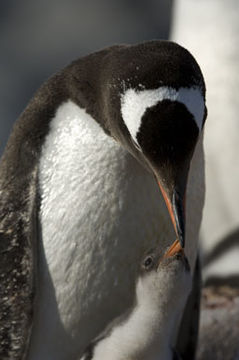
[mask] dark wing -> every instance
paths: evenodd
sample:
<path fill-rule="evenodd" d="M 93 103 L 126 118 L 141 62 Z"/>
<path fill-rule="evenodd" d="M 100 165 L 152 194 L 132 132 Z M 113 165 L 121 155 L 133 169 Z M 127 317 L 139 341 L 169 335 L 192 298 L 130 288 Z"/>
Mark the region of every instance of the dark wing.
<path fill-rule="evenodd" d="M 34 253 L 36 238 L 36 171 L 34 170 L 26 174 L 21 168 L 21 164 L 15 169 L 11 169 L 11 160 L 7 166 L 8 155 L 6 156 L 0 167 L 0 359 L 19 360 L 25 359 L 31 332 L 34 292 L 34 272 L 35 258 Z"/>
<path fill-rule="evenodd" d="M 37 245 L 37 170 L 41 147 L 48 129 L 48 122 L 54 114 L 55 105 L 48 94 L 53 92 L 48 85 L 44 85 L 38 92 L 15 124 L 0 164 L 0 360 L 24 360 L 27 352 L 31 331 L 33 312 L 33 303 L 35 291 L 34 286 Z"/>
<path fill-rule="evenodd" d="M 50 120 L 54 116 L 56 107 L 68 98 L 69 91 L 65 85 L 65 72 L 54 75 L 40 88 L 15 124 L 0 163 L 0 360 L 24 360 L 27 352 L 30 338 L 33 314 L 33 306 L 35 291 L 34 287 L 36 267 L 37 243 L 37 218 L 38 208 L 37 189 L 38 183 L 37 178 L 38 164 L 41 150 L 45 137 L 48 132 Z"/>

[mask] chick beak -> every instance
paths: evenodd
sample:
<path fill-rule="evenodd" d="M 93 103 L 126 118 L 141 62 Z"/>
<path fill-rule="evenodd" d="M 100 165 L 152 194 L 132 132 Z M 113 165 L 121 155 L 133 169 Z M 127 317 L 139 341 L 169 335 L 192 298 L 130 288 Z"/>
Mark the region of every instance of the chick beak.
<path fill-rule="evenodd" d="M 184 251 L 178 239 L 176 239 L 172 246 L 169 248 L 163 256 L 164 260 L 165 258 L 169 258 L 175 255 L 180 253 L 183 254 L 184 254 Z"/>

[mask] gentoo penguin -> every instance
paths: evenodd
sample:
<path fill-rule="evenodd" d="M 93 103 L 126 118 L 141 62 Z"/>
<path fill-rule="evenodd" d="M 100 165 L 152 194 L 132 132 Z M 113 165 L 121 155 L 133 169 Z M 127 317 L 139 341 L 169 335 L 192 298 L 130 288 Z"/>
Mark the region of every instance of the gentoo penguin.
<path fill-rule="evenodd" d="M 5 359 L 50 360 L 76 359 L 83 353 L 88 344 L 102 332 L 110 322 L 132 306 L 135 296 L 135 282 L 137 278 L 139 262 L 146 250 L 158 246 L 162 254 L 172 244 L 175 230 L 193 271 L 196 263 L 198 233 L 202 215 L 204 178 L 202 142 L 202 130 L 206 116 L 204 80 L 198 64 L 189 52 L 175 43 L 163 41 L 151 41 L 137 45 L 123 45 L 110 47 L 77 60 L 51 78 L 40 88 L 16 123 L 2 158 L 0 168 L 1 294 L 0 357 Z M 169 211 L 169 218 L 163 199 L 158 192 L 158 183 Z M 177 337 L 179 324 L 175 324 L 173 338 Z M 187 224 L 185 229 L 185 203 L 187 203 Z"/>
<path fill-rule="evenodd" d="M 126 360 L 148 360 L 161 359 L 168 360 L 177 359 L 177 354 L 174 348 L 174 343 L 175 339 L 171 338 L 173 332 L 172 329 L 178 321 L 177 317 L 181 317 L 186 301 L 191 289 L 192 279 L 187 260 L 182 251 L 177 251 L 177 245 L 172 253 L 163 255 L 158 249 L 150 250 L 143 258 L 139 271 L 139 278 L 137 279 L 135 301 L 132 307 L 129 311 L 113 321 L 104 332 L 89 345 L 80 360 Z"/>

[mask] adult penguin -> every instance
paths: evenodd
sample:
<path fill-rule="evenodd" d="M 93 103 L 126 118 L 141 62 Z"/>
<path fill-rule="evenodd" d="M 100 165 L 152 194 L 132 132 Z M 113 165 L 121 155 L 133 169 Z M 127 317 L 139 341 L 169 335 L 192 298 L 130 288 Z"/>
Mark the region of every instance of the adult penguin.
<path fill-rule="evenodd" d="M 202 139 L 202 129 L 206 117 L 205 96 L 205 85 L 199 66 L 189 52 L 175 43 L 163 41 L 153 41 L 131 46 L 124 45 L 111 47 L 77 60 L 51 78 L 40 88 L 16 123 L 3 156 L 0 169 L 1 213 L 1 317 L 1 357 L 17 359 L 74 359 L 82 354 L 87 346 L 106 326 L 113 319 L 128 310 L 133 303 L 139 261 L 147 248 L 158 246 L 163 255 L 174 240 L 173 225 L 182 247 L 185 251 L 192 271 L 194 271 L 197 254 L 197 242 L 204 198 L 204 181 Z M 172 222 L 167 214 L 164 202 L 158 191 L 157 182 L 164 197 Z M 174 337 L 178 336 L 179 322 L 174 327 Z M 185 227 L 185 206 L 187 202 L 187 226 Z M 196 298 L 188 309 L 194 308 Z"/>

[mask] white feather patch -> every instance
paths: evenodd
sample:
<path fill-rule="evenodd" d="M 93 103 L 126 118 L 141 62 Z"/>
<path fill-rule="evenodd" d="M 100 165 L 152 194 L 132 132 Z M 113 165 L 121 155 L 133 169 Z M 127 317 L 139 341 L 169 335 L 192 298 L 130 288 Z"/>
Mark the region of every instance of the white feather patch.
<path fill-rule="evenodd" d="M 190 113 L 192 114 L 199 129 L 201 130 L 203 121 L 204 111 L 205 106 L 203 97 L 199 88 L 194 87 L 192 88 L 181 88 L 177 91 L 176 89 L 169 87 L 159 87 L 158 89 L 137 91 L 133 89 L 128 89 L 121 97 L 121 112 L 123 120 L 136 144 L 137 142 L 136 136 L 138 132 L 141 125 L 141 121 L 146 109 L 155 106 L 159 102 L 165 100 L 177 101 L 185 105 Z"/>

